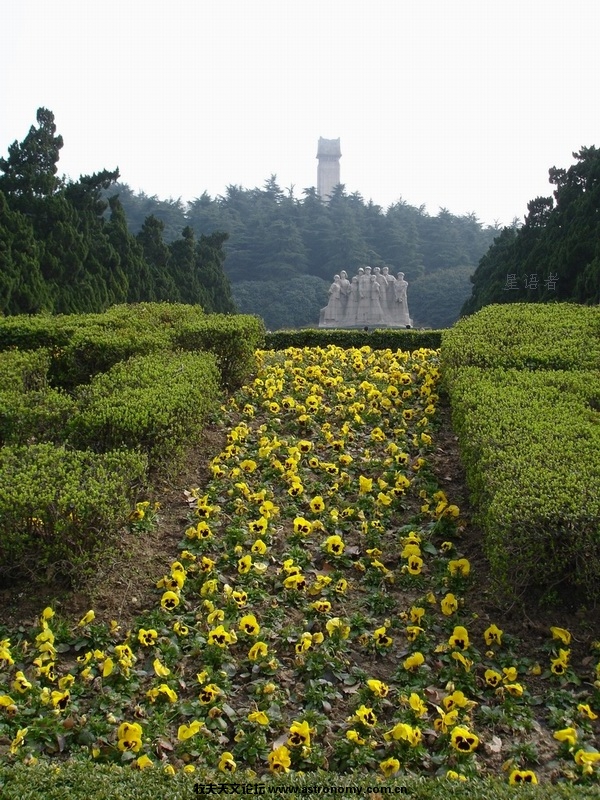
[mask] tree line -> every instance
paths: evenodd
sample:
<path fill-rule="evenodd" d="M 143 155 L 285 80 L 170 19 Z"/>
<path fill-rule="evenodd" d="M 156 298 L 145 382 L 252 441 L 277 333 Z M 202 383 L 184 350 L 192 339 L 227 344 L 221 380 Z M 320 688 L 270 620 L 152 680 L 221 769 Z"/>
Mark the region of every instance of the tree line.
<path fill-rule="evenodd" d="M 0 158 L 0 312 L 8 315 L 24 313 L 89 313 L 100 312 L 117 303 L 165 301 L 200 304 L 206 312 L 230 313 L 236 310 L 224 269 L 226 233 L 218 232 L 197 236 L 189 224 L 180 228 L 177 237 L 165 240 L 165 224 L 151 213 L 144 219 L 136 236 L 130 232 L 123 206 L 114 190 L 120 172 L 105 170 L 70 182 L 58 177 L 58 162 L 64 139 L 57 135 L 53 112 L 41 107 L 36 114 L 37 127 L 32 125 L 24 140 L 10 145 L 7 158 Z"/>
<path fill-rule="evenodd" d="M 570 301 L 585 304 L 600 304 L 600 150 L 592 146 L 573 153 L 575 163 L 568 169 L 552 167 L 549 171 L 549 182 L 556 187 L 552 196 L 535 198 L 528 205 L 528 212 L 523 226 L 503 229 L 481 260 L 472 278 L 472 293 L 463 306 L 462 314 L 470 314 L 490 303 Z"/>
<path fill-rule="evenodd" d="M 484 227 L 473 213 L 459 217 L 442 208 L 435 217 L 401 200 L 384 210 L 358 193 L 347 194 L 344 184 L 337 185 L 328 203 L 320 199 L 314 187 L 305 188 L 298 197 L 294 186 L 282 190 L 273 174 L 261 188 L 247 189 L 237 185 L 228 186 L 224 195 L 213 198 L 205 192 L 187 205 L 179 199 L 163 200 L 133 191 L 125 184 L 118 185 L 119 195 L 132 233 L 139 231 L 144 218 L 151 213 L 164 222 L 166 237 L 176 235 L 183 225 L 189 225 L 197 235 L 210 235 L 219 229 L 227 232 L 225 271 L 232 283 L 233 295 L 241 311 L 260 314 L 271 329 L 316 324 L 334 275 L 344 269 L 351 275 L 362 265 L 388 266 L 392 272 L 403 271 L 409 283 L 409 304 L 411 315 L 421 326 L 444 327 L 454 323 L 471 289 L 469 277 L 498 232 L 499 227 Z"/>

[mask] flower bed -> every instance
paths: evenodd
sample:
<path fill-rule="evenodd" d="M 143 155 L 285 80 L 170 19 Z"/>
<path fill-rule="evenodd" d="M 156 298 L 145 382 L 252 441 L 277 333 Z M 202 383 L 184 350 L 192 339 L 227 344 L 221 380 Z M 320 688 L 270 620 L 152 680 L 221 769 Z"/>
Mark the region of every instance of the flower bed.
<path fill-rule="evenodd" d="M 468 610 L 472 565 L 460 550 L 461 510 L 437 487 L 428 462 L 435 446 L 439 352 L 424 349 L 410 353 L 332 348 L 258 353 L 258 375 L 222 412 L 229 433 L 227 447 L 212 461 L 210 485 L 189 490 L 189 524 L 184 528 L 181 554 L 158 581 L 156 608 L 140 617 L 129 632 L 97 624 L 91 611 L 72 629 L 46 608 L 33 634 L 14 633 L 0 641 L 0 727 L 7 762 L 66 756 L 188 772 L 206 768 L 251 779 L 257 775 L 317 772 L 370 774 L 374 780 L 405 774 L 437 776 L 459 781 L 486 774 L 505 775 L 508 783 L 534 782 L 550 773 L 532 742 L 532 733 L 547 744 L 555 775 L 582 784 L 598 781 L 599 754 L 593 748 L 600 707 L 600 657 L 592 650 L 580 675 L 572 669 L 570 632 L 557 626 L 548 632 L 547 648 L 534 659 L 521 656 L 517 640 L 494 624 L 481 625 Z"/>

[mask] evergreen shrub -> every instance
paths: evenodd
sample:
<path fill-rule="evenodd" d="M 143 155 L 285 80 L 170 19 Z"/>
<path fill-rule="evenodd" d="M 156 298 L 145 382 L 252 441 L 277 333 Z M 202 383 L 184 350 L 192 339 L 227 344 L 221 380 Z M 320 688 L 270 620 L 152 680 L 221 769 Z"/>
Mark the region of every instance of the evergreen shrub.
<path fill-rule="evenodd" d="M 137 484 L 144 481 L 147 465 L 145 457 L 138 453 L 118 451 L 101 454 L 77 451 L 46 443 L 25 446 L 8 446 L 0 448 L 0 575 L 31 573 L 46 568 L 53 574 L 68 578 L 75 583 L 78 575 L 114 541 L 118 531 L 127 520 L 132 508 Z"/>
<path fill-rule="evenodd" d="M 325 347 L 332 345 L 347 349 L 358 347 L 369 346 L 373 349 L 378 350 L 384 349 L 413 351 L 420 348 L 435 349 L 440 348 L 442 337 L 441 331 L 406 329 L 375 329 L 366 331 L 362 329 L 323 329 L 312 328 L 297 330 L 281 330 L 267 333 L 265 337 L 265 349 L 282 350 L 291 347 Z"/>
<path fill-rule="evenodd" d="M 2 391 L 11 391 L 22 393 L 45 388 L 47 384 L 47 376 L 51 360 L 49 351 L 43 347 L 33 351 L 12 349 L 0 352 L 0 386 Z"/>
<path fill-rule="evenodd" d="M 554 592 L 567 591 L 584 602 L 600 600 L 600 397 L 600 374 L 594 371 L 527 371 L 502 368 L 491 370 L 469 367 L 454 370 L 449 386 L 453 421 L 478 518 L 484 530 L 484 549 L 494 574 L 505 591 L 516 593 L 531 589 L 541 596 L 552 587 Z"/>
<path fill-rule="evenodd" d="M 211 314 L 196 322 L 185 323 L 173 332 L 172 340 L 175 347 L 191 351 L 204 350 L 214 354 L 220 371 L 223 387 L 232 392 L 242 386 L 255 369 L 255 351 L 264 346 L 265 325 L 260 318 L 248 315 Z"/>
<path fill-rule="evenodd" d="M 89 448 L 97 452 L 103 452 L 122 447 L 139 450 L 146 454 L 151 468 L 167 466 L 168 462 L 177 463 L 189 445 L 200 435 L 208 414 L 217 408 L 222 399 L 214 356 L 208 353 L 193 353 L 163 351 L 144 356 L 136 356 L 117 364 L 105 373 L 97 375 L 88 386 L 80 386 L 76 393 L 77 409 L 68 426 L 68 442 L 79 449 Z"/>
<path fill-rule="evenodd" d="M 66 427 L 75 410 L 75 403 L 72 397 L 62 390 L 49 388 L 24 393 L 15 391 L 0 391 L 0 444 L 25 444 L 29 442 L 64 442 Z"/>
<path fill-rule="evenodd" d="M 76 330 L 67 345 L 55 354 L 50 373 L 53 384 L 70 390 L 81 384 L 88 383 L 93 376 L 105 372 L 115 365 L 133 356 L 146 354 L 166 349 L 170 346 L 169 336 L 163 330 L 150 328 L 138 331 L 133 327 L 126 327 L 119 329 L 108 328 L 104 325 L 88 325 Z"/>
<path fill-rule="evenodd" d="M 472 316 L 463 318 L 452 328 L 442 333 L 442 362 L 444 370 L 468 366 L 563 370 L 574 369 L 600 369 L 600 306 L 584 306 L 568 303 L 540 304 L 510 304 L 488 305 Z"/>

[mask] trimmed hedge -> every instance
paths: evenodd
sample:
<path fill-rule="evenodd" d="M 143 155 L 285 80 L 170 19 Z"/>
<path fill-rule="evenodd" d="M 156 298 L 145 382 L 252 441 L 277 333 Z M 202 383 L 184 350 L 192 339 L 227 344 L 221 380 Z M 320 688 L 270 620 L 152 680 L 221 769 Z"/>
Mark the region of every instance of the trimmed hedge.
<path fill-rule="evenodd" d="M 442 334 L 442 368 L 446 370 L 468 366 L 566 370 L 571 369 L 600 369 L 600 306 L 584 306 L 566 303 L 553 304 L 504 304 L 487 306 L 472 316 L 464 318 Z"/>
<path fill-rule="evenodd" d="M 282 330 L 267 333 L 265 337 L 265 349 L 282 350 L 292 347 L 325 347 L 333 345 L 346 349 L 355 348 L 360 348 L 367 345 L 376 350 L 386 349 L 411 351 L 422 348 L 429 349 L 437 349 L 441 346 L 442 336 L 442 331 L 424 331 L 412 329 L 375 329 L 367 331 L 360 329 L 353 330 L 335 329 L 302 329 L 300 330 Z"/>
<path fill-rule="evenodd" d="M 50 353 L 46 348 L 31 351 L 11 350 L 0 352 L 0 382 L 1 392 L 9 391 L 22 393 L 31 391 L 44 389 L 47 385 L 47 375 L 51 362 Z"/>
<path fill-rule="evenodd" d="M 23 393 L 14 391 L 0 392 L 0 444 L 25 444 L 29 442 L 45 442 L 64 443 L 67 425 L 76 408 L 74 399 L 62 390 L 47 388 L 42 390 Z"/>
<path fill-rule="evenodd" d="M 209 773 L 199 769 L 191 776 L 181 772 L 173 776 L 166 775 L 159 765 L 138 772 L 129 766 L 99 765 L 84 761 L 52 765 L 43 763 L 27 766 L 21 764 L 0 768 L 0 793 L 3 800 L 88 800 L 93 797 L 102 800 L 154 800 L 161 797 L 169 800 L 189 800 L 210 792 L 214 796 L 238 795 L 251 796 L 286 796 L 293 800 L 315 796 L 370 797 L 379 799 L 383 796 L 407 797 L 418 800 L 495 800 L 567 800 L 576 796 L 582 800 L 591 800 L 598 797 L 598 787 L 593 785 L 549 784 L 511 786 L 496 779 L 476 779 L 463 782 L 444 778 L 423 780 L 407 776 L 385 779 L 371 773 L 340 777 L 321 772 L 311 775 L 290 774 L 271 779 L 267 784 L 258 783 L 244 775 L 227 776 L 222 773 Z"/>
<path fill-rule="evenodd" d="M 50 375 L 53 384 L 70 390 L 81 384 L 88 383 L 94 376 L 105 372 L 115 365 L 133 356 L 142 355 L 169 349 L 170 345 L 170 338 L 164 331 L 151 329 L 138 330 L 132 327 L 125 327 L 121 329 L 112 329 L 103 325 L 90 325 L 75 331 L 69 343 L 55 353 Z"/>
<path fill-rule="evenodd" d="M 461 453 L 478 518 L 484 529 L 484 548 L 493 572 L 505 591 L 520 592 L 527 588 L 541 594 L 552 586 L 555 592 L 578 589 L 580 600 L 600 601 L 600 375 L 596 372 L 490 370 L 468 367 L 455 371 L 450 385 L 453 424 L 459 439 Z"/>
<path fill-rule="evenodd" d="M 77 396 L 78 411 L 68 425 L 68 442 L 79 449 L 89 448 L 97 452 L 104 452 L 121 447 L 142 451 L 148 456 L 150 468 L 163 467 L 170 462 L 177 463 L 189 445 L 200 435 L 208 414 L 217 408 L 222 400 L 219 384 L 219 376 L 214 357 L 208 353 L 191 353 L 165 351 L 145 356 L 138 356 L 117 364 L 107 372 L 96 376 L 89 385 L 80 387 Z"/>
<path fill-rule="evenodd" d="M 263 347 L 265 334 L 264 324 L 260 318 L 249 315 L 235 315 L 213 314 L 192 323 L 184 323 L 172 332 L 172 346 L 190 351 L 203 350 L 215 354 L 223 385 L 228 391 L 234 391 L 243 385 L 256 368 L 255 351 Z"/>
<path fill-rule="evenodd" d="M 5 574 L 37 571 L 50 566 L 56 574 L 74 579 L 90 560 L 90 554 L 98 554 L 107 546 L 118 530 L 126 521 L 133 505 L 135 484 L 144 480 L 148 463 L 142 455 L 130 452 L 112 452 L 100 455 L 94 453 L 76 451 L 44 443 L 35 445 L 0 448 L 0 572 Z"/>

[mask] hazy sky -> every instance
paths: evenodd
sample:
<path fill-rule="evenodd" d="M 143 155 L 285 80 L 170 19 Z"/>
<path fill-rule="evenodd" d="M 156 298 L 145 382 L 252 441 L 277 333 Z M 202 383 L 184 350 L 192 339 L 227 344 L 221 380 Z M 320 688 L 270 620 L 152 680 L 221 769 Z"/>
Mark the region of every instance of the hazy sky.
<path fill-rule="evenodd" d="M 1 5 L 2 43 L 0 50 L 0 155 L 6 155 L 8 144 L 24 138 L 40 105 L 52 110 L 64 142 L 58 171 L 73 177 L 119 166 L 122 181 L 153 196 L 190 200 L 206 191 L 214 198 L 232 184 L 254 189 L 275 173 L 282 188 L 294 185 L 296 195 L 316 183 L 318 137 L 341 138 L 341 179 L 349 193 L 355 191 L 385 208 L 401 198 L 436 215 L 441 206 L 458 215 L 473 212 L 485 223 L 509 224 L 515 216 L 523 219 L 529 199 L 552 192 L 547 169 L 573 164 L 572 151 L 600 143 L 599 60 L 600 2 L 594 0 L 286 0 L 12 0 Z"/>

